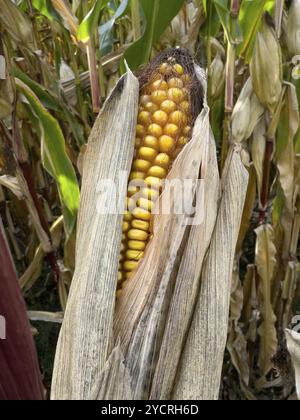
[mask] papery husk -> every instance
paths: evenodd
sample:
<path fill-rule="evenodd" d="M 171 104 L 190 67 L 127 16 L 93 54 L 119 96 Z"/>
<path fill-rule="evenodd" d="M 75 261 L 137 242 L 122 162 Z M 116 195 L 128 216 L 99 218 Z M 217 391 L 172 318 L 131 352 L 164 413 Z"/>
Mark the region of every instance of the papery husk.
<path fill-rule="evenodd" d="M 254 51 L 250 64 L 250 72 L 254 90 L 260 101 L 270 112 L 273 116 L 275 112 L 281 97 L 283 79 L 282 64 L 282 57 L 281 48 L 274 29 L 271 26 L 265 19 L 260 30 L 257 35 Z"/>
<path fill-rule="evenodd" d="M 107 361 L 112 340 L 112 325 L 117 283 L 118 264 L 121 242 L 122 214 L 100 214 L 97 207 L 101 202 L 98 183 L 104 180 L 110 180 L 118 186 L 120 171 L 129 172 L 133 156 L 136 124 L 138 108 L 139 83 L 129 70 L 127 75 L 122 78 L 108 99 L 93 128 L 84 161 L 81 203 L 79 215 L 76 257 L 76 267 L 63 324 L 58 343 L 54 368 L 51 399 L 55 400 L 68 399 L 90 399 L 93 387 Z M 108 191 L 107 201 L 115 204 L 114 191 Z"/>
<path fill-rule="evenodd" d="M 178 289 L 177 283 L 184 274 L 178 276 L 178 272 L 185 250 L 193 243 L 191 251 L 197 249 L 196 238 L 191 239 L 191 228 L 187 223 L 189 218 L 188 214 L 176 215 L 172 214 L 168 215 L 159 214 L 154 217 L 153 226 L 154 235 L 147 250 L 145 257 L 121 297 L 116 308 L 115 327 L 115 339 L 120 339 L 121 347 L 125 356 L 125 363 L 131 374 L 134 399 L 148 399 L 150 394 L 150 387 L 157 361 L 160 356 L 160 349 L 167 321 L 171 298 L 174 294 L 174 287 Z M 198 180 L 201 164 L 207 167 L 209 159 L 216 161 L 213 169 L 214 173 L 205 172 L 206 182 L 208 177 L 212 178 L 217 184 L 218 171 L 215 154 L 215 146 L 212 140 L 209 124 L 209 110 L 206 106 L 196 121 L 192 139 L 177 158 L 167 180 L 178 179 L 182 180 L 187 179 Z M 199 267 L 191 267 L 192 283 L 195 290 L 193 291 L 187 288 L 188 283 L 183 286 L 180 293 L 183 298 L 187 293 L 191 293 L 191 303 L 196 292 L 202 262 Z M 180 302 L 183 307 L 180 321 L 174 319 L 174 325 L 183 322 L 183 332 L 191 314 L 191 308 L 184 310 L 185 302 Z M 166 368 L 166 374 L 175 374 Z M 178 342 L 182 345 L 183 336 Z M 160 202 L 165 198 L 163 192 Z M 202 252 L 206 253 L 204 247 Z M 180 346 L 176 351 L 180 351 Z"/>
<path fill-rule="evenodd" d="M 201 288 L 191 325 L 183 351 L 180 365 L 172 395 L 172 399 L 197 400 L 218 400 L 222 368 L 227 336 L 232 275 L 234 258 L 248 182 L 248 173 L 241 160 L 240 150 L 232 148 L 227 159 L 222 181 L 222 196 L 214 232 L 206 260 L 202 270 L 201 279 Z"/>
<path fill-rule="evenodd" d="M 300 0 L 293 0 L 290 8 L 288 13 L 287 26 L 287 44 L 289 52 L 292 56 L 300 54 Z"/>
<path fill-rule="evenodd" d="M 298 400 L 300 400 L 300 334 L 296 331 L 286 330 L 287 347 L 291 355 L 295 371 L 296 387 L 297 392 Z"/>

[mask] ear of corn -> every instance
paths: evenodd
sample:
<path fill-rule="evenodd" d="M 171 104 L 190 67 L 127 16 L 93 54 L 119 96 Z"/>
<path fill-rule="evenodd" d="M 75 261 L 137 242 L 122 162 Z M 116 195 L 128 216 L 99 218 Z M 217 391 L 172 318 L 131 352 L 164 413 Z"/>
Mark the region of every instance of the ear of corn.
<path fill-rule="evenodd" d="M 144 188 L 129 185 L 128 190 L 127 206 L 123 224 L 123 233 L 118 280 L 118 295 L 127 282 L 143 257 L 145 249 L 150 237 L 150 227 L 151 213 L 162 189 L 162 180 L 166 178 L 173 162 L 180 152 L 190 139 L 192 119 L 190 94 L 191 84 L 191 77 L 181 64 L 171 58 L 161 65 L 156 74 L 150 78 L 149 84 L 142 88 L 139 105 L 139 111 L 136 131 L 135 154 L 129 181 L 144 181 Z M 137 192 L 139 197 L 136 202 L 133 198 Z"/>

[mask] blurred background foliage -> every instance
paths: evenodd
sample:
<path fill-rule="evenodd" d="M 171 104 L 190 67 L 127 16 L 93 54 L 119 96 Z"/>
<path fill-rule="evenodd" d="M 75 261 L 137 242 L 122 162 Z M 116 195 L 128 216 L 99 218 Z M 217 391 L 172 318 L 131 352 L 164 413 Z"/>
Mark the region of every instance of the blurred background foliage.
<path fill-rule="evenodd" d="M 292 326 L 293 316 L 299 313 L 300 290 L 299 281 L 300 178 L 299 173 L 300 132 L 299 126 L 300 74 L 300 4 L 298 0 L 150 0 L 0 0 L 0 212 L 15 261 L 22 289 L 30 311 L 46 385 L 49 387 L 56 340 L 74 269 L 74 258 L 77 210 L 79 205 L 82 162 L 88 137 L 98 112 L 127 65 L 135 71 L 158 52 L 169 47 L 187 47 L 202 66 L 207 69 L 208 85 L 208 102 L 211 108 L 211 123 L 217 145 L 221 173 L 231 142 L 240 144 L 250 176 L 249 189 L 236 253 L 227 349 L 220 397 L 224 399 L 281 399 L 294 398 L 294 379 L 284 337 L 284 328 Z"/>

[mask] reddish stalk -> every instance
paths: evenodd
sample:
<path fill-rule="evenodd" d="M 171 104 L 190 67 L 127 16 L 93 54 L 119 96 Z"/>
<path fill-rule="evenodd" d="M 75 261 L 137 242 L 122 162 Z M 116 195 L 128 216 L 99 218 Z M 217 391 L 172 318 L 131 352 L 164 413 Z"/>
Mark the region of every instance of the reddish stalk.
<path fill-rule="evenodd" d="M 4 228 L 0 217 L 0 264 L 1 268 L 0 275 L 0 361 L 0 400 L 44 400 L 44 391 L 39 368 L 37 355 L 26 311 L 26 307 L 21 294 L 15 269 L 6 238 Z"/>

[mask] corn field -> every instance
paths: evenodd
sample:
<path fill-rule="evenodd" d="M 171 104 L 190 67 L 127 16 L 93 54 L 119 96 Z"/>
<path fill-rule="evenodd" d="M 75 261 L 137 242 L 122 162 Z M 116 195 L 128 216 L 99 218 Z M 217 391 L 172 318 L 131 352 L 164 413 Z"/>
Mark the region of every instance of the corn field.
<path fill-rule="evenodd" d="M 0 400 L 296 400 L 300 398 L 300 113 L 300 0 L 0 0 Z"/>

